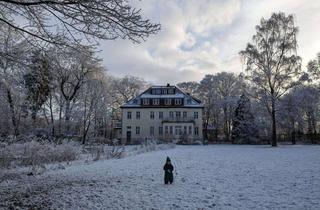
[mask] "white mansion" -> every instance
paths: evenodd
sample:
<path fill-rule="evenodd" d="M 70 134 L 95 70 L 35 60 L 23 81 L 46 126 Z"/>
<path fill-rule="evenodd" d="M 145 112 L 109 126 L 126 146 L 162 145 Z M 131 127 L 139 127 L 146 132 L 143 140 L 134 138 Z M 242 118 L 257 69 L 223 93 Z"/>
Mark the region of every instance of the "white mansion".
<path fill-rule="evenodd" d="M 201 140 L 203 139 L 202 128 L 202 114 L 203 106 L 199 100 L 184 92 L 177 87 L 168 85 L 166 86 L 153 86 L 149 88 L 137 97 L 130 100 L 122 106 L 122 118 L 121 139 L 123 143 L 131 144 L 132 143 L 137 143 L 142 140 L 149 139 L 156 139 L 166 141 L 178 140 L 183 138 L 188 141 Z"/>

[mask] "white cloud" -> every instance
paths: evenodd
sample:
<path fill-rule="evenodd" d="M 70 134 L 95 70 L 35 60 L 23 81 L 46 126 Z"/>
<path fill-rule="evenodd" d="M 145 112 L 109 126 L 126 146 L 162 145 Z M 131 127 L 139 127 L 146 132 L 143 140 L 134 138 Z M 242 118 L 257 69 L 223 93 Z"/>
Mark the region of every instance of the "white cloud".
<path fill-rule="evenodd" d="M 295 13 L 300 30 L 299 38 L 299 52 L 304 60 L 304 64 L 310 59 L 314 57 L 320 49 L 319 31 L 320 19 L 320 1 L 278 0 L 263 1 L 247 0 L 190 0 L 186 1 L 178 0 L 174 1 L 158 0 L 143 0 L 134 2 L 138 8 L 142 8 L 143 16 L 161 23 L 163 29 L 156 35 L 151 37 L 144 43 L 137 45 L 125 40 L 109 41 L 103 42 L 101 46 L 102 51 L 100 55 L 103 59 L 111 74 L 123 76 L 129 74 L 142 77 L 149 81 L 157 84 L 170 82 L 175 83 L 182 81 L 199 80 L 206 74 L 223 71 L 240 72 L 242 68 L 238 54 L 246 45 L 254 33 L 254 27 L 259 21 L 262 16 L 268 18 L 272 12 L 283 11 L 287 13 Z"/>

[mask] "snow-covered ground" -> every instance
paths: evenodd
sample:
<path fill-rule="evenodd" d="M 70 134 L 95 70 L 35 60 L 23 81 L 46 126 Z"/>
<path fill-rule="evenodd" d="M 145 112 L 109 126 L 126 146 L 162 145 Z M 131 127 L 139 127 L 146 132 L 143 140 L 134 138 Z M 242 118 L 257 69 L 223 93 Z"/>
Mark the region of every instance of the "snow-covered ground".
<path fill-rule="evenodd" d="M 76 165 L 68 167 L 64 170 L 49 171 L 42 175 L 0 183 L 0 208 L 6 209 L 10 207 L 40 209 L 300 209 L 320 209 L 320 146 L 281 146 L 277 148 L 272 148 L 268 146 L 249 146 L 213 145 L 211 146 L 179 146 L 173 149 L 152 152 L 115 160 L 102 160 L 89 164 Z M 164 185 L 162 169 L 166 156 L 170 156 L 176 169 L 175 181 L 173 185 Z"/>

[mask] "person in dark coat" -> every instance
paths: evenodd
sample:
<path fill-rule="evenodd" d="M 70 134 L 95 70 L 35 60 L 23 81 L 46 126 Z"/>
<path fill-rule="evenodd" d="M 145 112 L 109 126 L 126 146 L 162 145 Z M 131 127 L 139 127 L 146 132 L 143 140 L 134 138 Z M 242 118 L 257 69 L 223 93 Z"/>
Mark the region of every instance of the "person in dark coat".
<path fill-rule="evenodd" d="M 165 184 L 169 184 L 168 183 L 172 184 L 173 182 L 173 172 L 174 168 L 169 157 L 167 157 L 166 162 L 166 163 L 163 168 L 163 169 L 165 172 L 164 180 Z"/>

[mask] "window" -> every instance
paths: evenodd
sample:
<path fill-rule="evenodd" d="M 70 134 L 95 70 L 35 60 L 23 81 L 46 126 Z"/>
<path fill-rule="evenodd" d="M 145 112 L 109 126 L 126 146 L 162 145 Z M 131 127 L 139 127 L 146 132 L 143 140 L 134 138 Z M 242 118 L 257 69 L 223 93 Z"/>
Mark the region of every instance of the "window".
<path fill-rule="evenodd" d="M 162 94 L 167 94 L 167 89 L 162 89 Z"/>
<path fill-rule="evenodd" d="M 143 105 L 149 105 L 149 99 L 143 99 Z"/>
<path fill-rule="evenodd" d="M 159 105 L 160 104 L 160 100 L 158 99 L 153 99 L 153 105 Z"/>
<path fill-rule="evenodd" d="M 181 116 L 181 112 L 180 111 L 176 111 L 176 118 L 180 118 Z"/>
<path fill-rule="evenodd" d="M 127 126 L 127 130 L 131 129 L 131 126 Z"/>
<path fill-rule="evenodd" d="M 153 136 L 154 134 L 154 127 L 152 125 L 150 128 L 150 135 Z"/>
<path fill-rule="evenodd" d="M 186 136 L 187 132 L 187 126 L 184 126 L 183 134 L 185 134 Z"/>
<path fill-rule="evenodd" d="M 168 89 L 168 94 L 174 94 L 174 90 L 175 89 L 172 88 Z"/>
<path fill-rule="evenodd" d="M 194 118 L 197 119 L 198 119 L 198 112 L 194 112 Z"/>
<path fill-rule="evenodd" d="M 187 99 L 187 104 L 191 104 L 191 99 Z"/>
<path fill-rule="evenodd" d="M 168 126 L 165 126 L 165 134 L 168 134 Z"/>
<path fill-rule="evenodd" d="M 161 89 L 156 89 L 156 94 L 159 95 L 161 94 Z"/>
<path fill-rule="evenodd" d="M 128 111 L 127 114 L 127 119 L 131 119 L 131 113 L 132 115 L 131 111 Z"/>
<path fill-rule="evenodd" d="M 194 128 L 194 133 L 195 135 L 199 135 L 199 128 L 197 127 Z"/>
<path fill-rule="evenodd" d="M 165 99 L 165 105 L 171 105 L 171 99 Z"/>
<path fill-rule="evenodd" d="M 175 99 L 175 105 L 181 105 L 182 103 L 182 99 Z"/>
<path fill-rule="evenodd" d="M 175 135 L 181 135 L 181 126 L 175 126 Z"/>
<path fill-rule="evenodd" d="M 140 111 L 137 111 L 136 114 L 136 119 L 140 119 Z"/>
<path fill-rule="evenodd" d="M 170 126 L 170 134 L 173 134 L 173 126 Z"/>
<path fill-rule="evenodd" d="M 136 126 L 136 134 L 139 135 L 140 133 L 140 126 Z"/>
<path fill-rule="evenodd" d="M 154 119 L 154 112 L 152 110 L 150 113 L 150 119 Z"/>
<path fill-rule="evenodd" d="M 169 117 L 172 118 L 174 118 L 174 112 L 172 111 L 169 112 Z"/>
<path fill-rule="evenodd" d="M 192 126 L 189 126 L 189 135 L 193 134 L 192 133 Z"/>
<path fill-rule="evenodd" d="M 163 127 L 159 127 L 159 135 L 162 135 L 163 133 Z"/>
<path fill-rule="evenodd" d="M 187 118 L 187 112 L 185 110 L 183 113 L 183 118 Z"/>
<path fill-rule="evenodd" d="M 159 113 L 159 119 L 163 119 L 163 112 L 161 110 Z"/>

